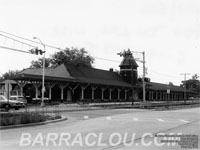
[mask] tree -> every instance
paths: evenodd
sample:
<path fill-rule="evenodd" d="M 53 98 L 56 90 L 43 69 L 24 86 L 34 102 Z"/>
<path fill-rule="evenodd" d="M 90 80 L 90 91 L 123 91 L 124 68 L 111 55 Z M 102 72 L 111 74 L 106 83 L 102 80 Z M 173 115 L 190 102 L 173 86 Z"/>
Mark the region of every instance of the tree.
<path fill-rule="evenodd" d="M 88 53 L 84 48 L 78 49 L 79 48 L 74 48 L 72 47 L 71 49 L 67 48 L 64 50 L 57 52 L 50 56 L 50 58 L 46 58 L 45 61 L 45 67 L 55 67 L 64 63 L 71 64 L 82 64 L 91 67 L 94 62 L 94 58 L 88 54 Z M 42 58 L 39 58 L 39 59 L 35 61 L 33 60 L 31 63 L 30 69 L 31 68 L 42 68 Z"/>
<path fill-rule="evenodd" d="M 183 85 L 187 84 L 186 85 L 186 88 L 197 92 L 200 92 L 200 80 L 198 80 L 199 76 L 196 74 L 194 74 L 191 79 L 184 81 L 182 81 Z"/>
<path fill-rule="evenodd" d="M 18 70 L 9 70 L 9 71 L 3 74 L 2 75 L 0 78 L 1 79 L 6 79 L 14 75 L 15 75 L 21 71 Z"/>
<path fill-rule="evenodd" d="M 71 64 L 82 64 L 87 66 L 92 67 L 92 65 L 94 62 L 94 58 L 88 54 L 88 53 L 84 48 L 78 49 L 79 48 L 74 48 L 72 47 L 71 49 L 67 48 L 64 50 L 56 53 L 52 55 L 50 59 L 52 66 L 57 66 L 64 63 Z"/>
<path fill-rule="evenodd" d="M 173 86 L 174 85 L 173 82 L 169 82 L 169 86 Z"/>
<path fill-rule="evenodd" d="M 43 58 L 39 58 L 39 59 L 35 61 L 33 60 L 31 63 L 30 69 L 31 68 L 42 68 L 43 66 Z M 50 59 L 49 58 L 45 58 L 45 67 L 51 67 Z"/>
<path fill-rule="evenodd" d="M 192 77 L 192 80 L 198 80 L 199 76 L 196 74 L 195 73 Z"/>

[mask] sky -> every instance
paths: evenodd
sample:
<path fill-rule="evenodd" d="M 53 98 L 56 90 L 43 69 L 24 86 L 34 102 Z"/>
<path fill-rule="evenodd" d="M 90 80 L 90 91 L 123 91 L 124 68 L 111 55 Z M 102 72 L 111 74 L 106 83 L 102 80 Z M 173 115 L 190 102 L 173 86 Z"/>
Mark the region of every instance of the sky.
<path fill-rule="evenodd" d="M 189 78 L 196 73 L 200 75 L 200 0 L 0 0 L 0 31 L 6 32 L 33 40 L 34 36 L 39 37 L 43 43 L 62 48 L 71 47 L 84 48 L 88 51 L 90 55 L 95 57 L 113 60 L 116 61 L 108 61 L 96 59 L 93 67 L 106 70 L 113 68 L 119 70 L 119 65 L 122 58 L 117 53 L 129 48 L 130 50 L 140 52 L 145 51 L 145 55 L 147 71 L 147 76 L 150 77 L 152 82 L 168 83 L 171 82 L 179 86 L 184 78 L 180 73 L 191 73 L 186 77 Z M 10 70 L 20 70 L 29 67 L 32 60 L 36 60 L 40 57 L 38 56 L 12 51 L 6 49 L 0 48 L 0 75 Z M 0 35 L 0 46 L 4 46 L 21 49 L 29 49 L 22 45 L 9 41 Z M 47 57 L 59 50 L 47 47 L 46 52 Z M 138 73 L 140 77 L 142 74 L 142 64 L 138 62 Z M 135 58 L 142 60 L 142 55 L 139 53 L 133 53 Z M 39 46 L 34 43 L 31 45 Z"/>

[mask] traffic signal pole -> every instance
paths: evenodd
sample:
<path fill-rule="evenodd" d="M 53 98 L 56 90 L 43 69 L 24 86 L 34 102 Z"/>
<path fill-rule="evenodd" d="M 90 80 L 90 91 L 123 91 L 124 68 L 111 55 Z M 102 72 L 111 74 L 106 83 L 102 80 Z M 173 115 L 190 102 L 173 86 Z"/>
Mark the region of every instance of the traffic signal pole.
<path fill-rule="evenodd" d="M 43 60 L 42 75 L 42 97 L 41 106 L 44 107 L 45 106 L 44 99 L 45 85 L 44 87 L 45 79 L 45 51 L 46 47 L 44 43 L 38 38 L 37 37 L 33 37 L 34 39 L 38 39 L 43 47 L 44 49 L 44 51 L 40 51 L 42 54 L 43 52 Z"/>
<path fill-rule="evenodd" d="M 44 48 L 43 59 L 43 69 L 42 82 L 42 100 L 41 105 L 42 107 L 45 106 L 44 99 L 45 85 L 44 87 L 45 79 L 45 46 L 43 43 Z"/>

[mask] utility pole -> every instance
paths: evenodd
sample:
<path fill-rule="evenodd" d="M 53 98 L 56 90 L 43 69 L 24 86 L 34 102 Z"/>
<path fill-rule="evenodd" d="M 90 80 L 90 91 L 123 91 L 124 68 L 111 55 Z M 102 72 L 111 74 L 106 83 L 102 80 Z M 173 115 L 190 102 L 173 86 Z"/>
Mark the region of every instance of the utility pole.
<path fill-rule="evenodd" d="M 142 79 L 143 83 L 143 102 L 146 102 L 146 95 L 145 82 L 145 52 L 144 51 L 142 52 L 143 56 L 143 62 L 142 60 L 143 66 L 143 81 Z"/>
<path fill-rule="evenodd" d="M 186 104 L 187 93 L 186 95 L 187 91 L 186 86 L 186 76 L 191 74 L 187 73 L 183 73 L 179 75 L 184 75 L 184 83 L 185 81 L 184 90 L 184 103 Z"/>
<path fill-rule="evenodd" d="M 132 70 L 131 73 L 132 85 L 132 106 L 134 103 L 134 97 L 133 93 L 134 93 L 133 80 L 133 66 L 131 66 Z"/>
<path fill-rule="evenodd" d="M 146 87 L 145 78 L 145 73 L 146 75 L 145 71 L 146 67 L 145 69 L 145 62 L 146 64 L 145 57 L 145 51 L 141 52 L 136 51 L 132 51 L 132 52 L 139 53 L 143 55 L 143 60 L 142 61 L 140 60 L 135 59 L 137 60 L 135 61 L 138 61 L 142 63 L 143 63 L 143 76 L 142 80 L 143 92 L 143 102 L 146 102 L 146 90 L 145 85 Z"/>

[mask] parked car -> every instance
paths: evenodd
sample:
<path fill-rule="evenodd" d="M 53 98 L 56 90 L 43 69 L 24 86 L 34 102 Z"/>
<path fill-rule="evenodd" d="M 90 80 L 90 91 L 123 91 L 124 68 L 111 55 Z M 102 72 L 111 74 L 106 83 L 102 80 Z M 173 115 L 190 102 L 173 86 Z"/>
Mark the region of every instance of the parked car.
<path fill-rule="evenodd" d="M 13 108 L 17 110 L 20 108 L 21 108 L 25 107 L 25 103 L 15 100 L 9 100 L 5 97 L 1 95 L 0 96 L 0 108 L 2 108 L 6 110 L 10 110 L 8 109 Z"/>
<path fill-rule="evenodd" d="M 23 104 L 27 104 L 27 101 L 25 97 L 23 96 L 10 96 L 10 100 L 15 100 L 25 103 Z"/>

